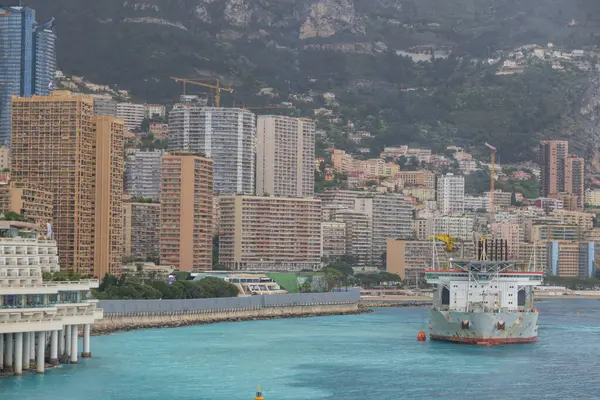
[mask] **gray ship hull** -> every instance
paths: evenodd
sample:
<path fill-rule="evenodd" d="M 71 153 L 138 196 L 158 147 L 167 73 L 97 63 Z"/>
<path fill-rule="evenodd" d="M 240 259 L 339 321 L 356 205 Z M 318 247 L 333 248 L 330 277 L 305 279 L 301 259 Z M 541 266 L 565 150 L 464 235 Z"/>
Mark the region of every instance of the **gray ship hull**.
<path fill-rule="evenodd" d="M 534 311 L 524 312 L 501 312 L 497 313 L 485 312 L 463 312 L 431 310 L 429 321 L 429 335 L 431 340 L 438 340 L 470 344 L 489 345 L 509 343 L 525 343 L 535 341 L 537 337 L 539 313 Z"/>

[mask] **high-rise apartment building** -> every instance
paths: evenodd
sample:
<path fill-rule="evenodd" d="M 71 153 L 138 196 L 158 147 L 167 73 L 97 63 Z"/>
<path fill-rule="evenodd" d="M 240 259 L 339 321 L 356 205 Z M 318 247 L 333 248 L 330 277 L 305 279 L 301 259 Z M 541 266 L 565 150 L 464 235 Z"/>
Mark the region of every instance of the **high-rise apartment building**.
<path fill-rule="evenodd" d="M 304 269 L 317 270 L 321 267 L 321 200 L 309 198 L 263 197 L 241 196 L 220 197 L 220 209 L 221 217 L 219 242 L 220 252 L 220 263 L 232 269 L 269 270 L 290 270 L 299 271 Z"/>
<path fill-rule="evenodd" d="M 158 259 L 160 247 L 160 203 L 153 203 L 123 202 L 123 255 L 126 257 L 132 257 L 136 259 Z"/>
<path fill-rule="evenodd" d="M 505 208 L 511 206 L 512 198 L 512 192 L 506 192 L 498 189 L 494 191 L 494 205 L 495 211 L 501 210 Z M 490 213 L 490 192 L 488 191 L 484 193 L 483 199 L 486 211 Z"/>
<path fill-rule="evenodd" d="M 13 181 L 8 184 L 0 184 L 0 213 L 13 212 L 32 220 L 39 226 L 40 231 L 46 232 L 48 222 L 52 223 L 53 217 L 53 197 L 52 192 L 38 188 L 29 184 L 16 182 Z"/>
<path fill-rule="evenodd" d="M 162 150 L 152 150 L 128 149 L 126 153 L 125 164 L 125 190 L 127 194 L 133 198 L 143 198 L 158 201 L 160 197 L 161 165 L 161 158 L 164 153 Z"/>
<path fill-rule="evenodd" d="M 14 181 L 53 191 L 53 233 L 58 243 L 61 266 L 84 275 L 102 276 L 106 272 L 116 272 L 122 251 L 121 234 L 121 210 L 123 158 L 123 123 L 110 117 L 93 116 L 93 100 L 90 96 L 74 95 L 67 91 L 55 91 L 49 96 L 34 96 L 30 98 L 13 98 L 12 113 L 11 170 Z"/>
<path fill-rule="evenodd" d="M 386 271 L 392 273 L 397 274 L 404 280 L 408 280 L 412 282 L 420 280 L 424 277 L 424 271 L 428 269 L 435 269 L 440 264 L 447 264 L 448 259 L 445 250 L 444 243 L 437 241 L 433 244 L 432 241 L 417 241 L 397 240 L 389 237 L 386 242 Z M 435 254 L 433 253 L 434 245 L 436 250 Z M 434 261 L 439 264 L 434 266 Z M 436 255 L 438 259 L 435 261 Z"/>
<path fill-rule="evenodd" d="M 160 235 L 160 263 L 172 266 L 181 271 L 197 271 L 210 270 L 212 266 L 213 194 L 213 160 L 187 152 L 176 152 L 162 156 L 162 163 L 160 201 L 161 212 Z"/>
<path fill-rule="evenodd" d="M 541 141 L 539 149 L 539 162 L 541 169 L 541 179 L 540 194 L 544 197 L 548 197 L 565 191 L 565 176 L 566 160 L 568 156 L 568 141 L 547 140 Z"/>
<path fill-rule="evenodd" d="M 548 242 L 538 242 L 534 243 L 520 242 L 518 249 L 519 251 L 517 260 L 520 260 L 527 265 L 537 268 L 538 270 L 542 270 L 548 273 L 549 272 L 548 261 Z"/>
<path fill-rule="evenodd" d="M 585 197 L 585 162 L 583 158 L 579 158 L 575 156 L 571 155 L 566 159 L 565 168 L 565 192 L 569 194 L 577 197 L 575 207 L 570 207 L 570 211 L 583 210 Z"/>
<path fill-rule="evenodd" d="M 93 120 L 95 125 L 95 178 L 94 191 L 95 195 L 93 212 L 94 216 L 93 234 L 94 239 L 93 248 L 93 272 L 96 277 L 103 277 L 107 274 L 116 275 L 120 274 L 122 263 L 122 245 L 123 229 L 122 204 L 123 194 L 124 150 L 123 144 L 124 126 L 122 120 L 107 116 L 95 116 Z"/>
<path fill-rule="evenodd" d="M 355 201 L 355 205 L 354 209 L 369 216 L 371 220 L 372 238 L 371 242 L 372 246 L 372 250 L 371 261 L 377 263 L 383 263 L 382 257 L 386 249 L 386 241 L 388 238 L 399 239 L 410 239 L 413 235 L 412 225 L 413 217 L 413 207 L 411 203 L 405 200 L 402 195 L 388 194 L 369 194 L 360 195 Z"/>
<path fill-rule="evenodd" d="M 141 124 L 145 117 L 145 108 L 143 104 L 125 103 L 117 103 L 117 117 L 123 120 L 125 124 L 125 129 L 130 130 L 141 129 Z"/>
<path fill-rule="evenodd" d="M 327 221 L 321 223 L 321 247 L 322 257 L 326 258 L 330 260 L 338 259 L 346 255 L 346 224 L 342 222 Z"/>
<path fill-rule="evenodd" d="M 439 177 L 437 184 L 437 194 L 438 210 L 443 214 L 463 213 L 464 211 L 465 183 L 464 176 L 449 173 Z"/>
<path fill-rule="evenodd" d="M 108 116 L 117 117 L 117 102 L 109 96 L 100 96 L 96 95 L 91 97 L 95 98 L 94 99 L 94 115 L 103 115 Z"/>
<path fill-rule="evenodd" d="M 32 73 L 34 79 L 33 84 L 34 94 L 41 95 L 48 95 L 53 89 L 53 82 L 56 71 L 56 36 L 53 31 L 54 25 L 54 18 L 46 24 L 36 26 L 33 51 L 33 60 L 34 70 Z"/>
<path fill-rule="evenodd" d="M 527 237 L 531 242 L 546 241 L 563 241 L 572 242 L 579 241 L 582 236 L 582 227 L 575 225 L 551 224 L 533 224 L 527 233 Z"/>
<path fill-rule="evenodd" d="M 550 212 L 550 216 L 559 220 L 563 222 L 562 223 L 570 225 L 575 225 L 579 226 L 583 230 L 591 230 L 593 227 L 593 222 L 596 217 L 596 213 L 587 212 L 583 212 L 563 210 L 555 210 Z"/>
<path fill-rule="evenodd" d="M 35 96 L 31 98 L 13 98 L 12 108 L 11 171 L 14 180 L 53 191 L 53 231 L 59 248 L 60 264 L 65 269 L 78 272 L 86 275 L 92 273 L 92 235 L 94 194 L 95 128 L 93 117 L 93 101 L 91 97 L 83 96 L 74 96 L 65 91 L 57 91 L 49 96 Z"/>
<path fill-rule="evenodd" d="M 322 201 L 323 206 L 331 205 L 340 206 L 350 209 L 354 209 L 356 200 L 361 193 L 360 191 L 345 190 L 335 189 L 329 189 L 321 193 L 316 196 Z"/>
<path fill-rule="evenodd" d="M 524 233 L 523 229 L 519 224 L 506 222 L 495 222 L 491 224 L 492 240 L 503 240 L 506 242 L 508 249 L 508 257 L 512 260 L 518 260 L 520 252 L 519 247 L 524 240 Z"/>
<path fill-rule="evenodd" d="M 373 262 L 372 255 L 373 255 L 372 246 L 373 233 L 372 226 L 372 218 L 365 214 L 354 210 L 344 209 L 336 212 L 334 218 L 335 221 L 344 223 L 346 226 L 346 255 L 354 257 L 358 265 L 368 265 Z"/>
<path fill-rule="evenodd" d="M 472 215 L 443 215 L 433 218 L 432 231 L 428 235 L 449 235 L 462 241 L 473 241 L 473 236 L 475 224 L 475 217 Z"/>
<path fill-rule="evenodd" d="M 0 171 L 2 171 L 10 169 L 10 148 L 7 146 L 0 146 Z"/>
<path fill-rule="evenodd" d="M 307 119 L 268 115 L 258 117 L 257 126 L 257 153 L 256 176 L 256 191 L 258 195 L 267 195 L 295 197 L 310 197 L 314 195 L 315 126 L 314 121 Z"/>
<path fill-rule="evenodd" d="M 451 258 L 460 259 L 473 259 L 476 255 L 476 243 L 472 241 L 461 243 L 456 243 L 452 253 L 447 252 L 446 245 L 441 241 L 432 242 L 431 240 L 421 241 L 412 241 L 389 239 L 387 241 L 386 266 L 386 271 L 392 273 L 397 274 L 404 280 L 408 281 L 412 284 L 423 281 L 425 275 L 424 271 L 430 269 L 438 269 L 447 268 Z"/>
<path fill-rule="evenodd" d="M 189 151 L 203 155 L 214 160 L 214 189 L 216 195 L 253 195 L 255 191 L 256 141 L 256 116 L 248 110 L 233 108 L 222 108 L 204 107 L 193 103 L 177 104 L 169 114 L 169 151 Z"/>
<path fill-rule="evenodd" d="M 549 274 L 564 277 L 570 277 L 587 278 L 594 277 L 595 273 L 595 246 L 593 242 L 576 242 L 568 243 L 557 241 L 547 242 L 547 261 L 548 263 L 546 273 Z"/>
<path fill-rule="evenodd" d="M 37 25 L 35 19 L 35 10 L 25 7 L 0 6 L 0 143 L 7 144 L 10 140 L 10 118 L 12 96 L 29 97 L 35 94 L 40 95 L 47 95 L 52 89 L 52 81 L 56 68 L 55 36 L 52 30 L 55 21 L 42 25 Z"/>

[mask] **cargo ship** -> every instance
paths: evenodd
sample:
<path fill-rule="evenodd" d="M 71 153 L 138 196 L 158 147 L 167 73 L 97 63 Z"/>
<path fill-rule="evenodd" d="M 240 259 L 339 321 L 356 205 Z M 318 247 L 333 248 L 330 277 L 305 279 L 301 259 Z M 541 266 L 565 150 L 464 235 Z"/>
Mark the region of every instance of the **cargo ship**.
<path fill-rule="evenodd" d="M 538 311 L 534 306 L 534 287 L 542 284 L 543 272 L 536 270 L 536 262 L 526 264 L 520 261 L 511 261 L 507 259 L 508 250 L 505 242 L 501 241 L 481 240 L 478 245 L 478 260 L 450 260 L 449 265 L 443 269 L 425 270 L 426 281 L 434 286 L 433 306 L 429 316 L 429 336 L 431 340 L 436 340 L 479 345 L 490 345 L 534 342 L 538 335 Z"/>

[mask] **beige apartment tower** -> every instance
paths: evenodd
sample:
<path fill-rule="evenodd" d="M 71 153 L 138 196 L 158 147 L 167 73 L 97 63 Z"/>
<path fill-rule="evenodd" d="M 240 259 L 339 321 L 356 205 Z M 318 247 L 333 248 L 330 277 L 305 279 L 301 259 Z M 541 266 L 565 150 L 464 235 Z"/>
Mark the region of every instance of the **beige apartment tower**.
<path fill-rule="evenodd" d="M 32 185 L 13 181 L 8 184 L 0 185 L 0 213 L 13 212 L 18 213 L 24 217 L 32 220 L 39 225 L 40 232 L 46 232 L 48 222 L 52 223 L 53 217 L 53 197 L 52 192 L 46 190 L 42 190 Z"/>
<path fill-rule="evenodd" d="M 94 116 L 92 96 L 75 95 L 68 91 L 55 91 L 49 96 L 34 96 L 30 98 L 13 97 L 12 110 L 11 167 L 12 178 L 17 182 L 52 192 L 53 204 L 52 230 L 58 245 L 61 268 L 84 275 L 93 275 L 100 278 L 107 272 L 119 273 L 122 250 L 122 224 L 121 209 L 123 162 L 123 123 L 111 117 Z"/>
<path fill-rule="evenodd" d="M 203 271 L 212 269 L 213 194 L 213 180 L 214 162 L 210 159 L 186 152 L 175 152 L 162 157 L 161 175 L 160 204 L 161 209 L 160 260 L 161 264 L 172 266 L 181 271 Z"/>
<path fill-rule="evenodd" d="M 62 268 L 85 275 L 93 273 L 92 247 L 93 243 L 92 235 L 94 194 L 95 152 L 95 127 L 93 111 L 93 98 L 86 96 L 76 96 L 67 91 L 55 91 L 49 96 L 34 96 L 30 98 L 12 97 L 11 175 L 14 180 L 53 191 L 53 230 L 59 251 L 59 261 Z"/>
<path fill-rule="evenodd" d="M 155 203 L 123 202 L 123 255 L 126 257 L 132 257 L 137 260 L 159 259 L 160 241 L 160 203 Z"/>
<path fill-rule="evenodd" d="M 124 146 L 123 141 L 124 125 L 121 120 L 108 116 L 94 116 L 96 137 L 95 146 L 96 163 L 95 168 L 94 230 L 93 265 L 94 275 L 101 278 L 108 273 L 114 275 L 120 274 L 122 262 L 122 250 L 123 222 L 122 211 L 124 160 Z"/>
<path fill-rule="evenodd" d="M 539 162 L 541 169 L 541 179 L 540 194 L 545 197 L 548 197 L 565 191 L 565 177 L 566 159 L 568 155 L 568 142 L 555 140 L 540 141 L 539 152 Z"/>
<path fill-rule="evenodd" d="M 583 158 L 579 158 L 571 154 L 566 160 L 565 167 L 565 192 L 576 197 L 575 204 L 566 208 L 572 211 L 579 211 L 584 209 L 585 189 L 585 162 Z"/>
<path fill-rule="evenodd" d="M 288 197 L 312 197 L 314 193 L 315 127 L 315 122 L 309 119 L 270 115 L 257 117 L 257 156 L 256 179 L 256 195 L 270 195 Z"/>
<path fill-rule="evenodd" d="M 318 270 L 321 266 L 321 201 L 309 198 L 260 197 L 247 196 L 229 196 L 220 198 L 221 221 L 220 226 L 220 263 L 234 270 L 286 270 L 299 271 L 303 269 Z"/>

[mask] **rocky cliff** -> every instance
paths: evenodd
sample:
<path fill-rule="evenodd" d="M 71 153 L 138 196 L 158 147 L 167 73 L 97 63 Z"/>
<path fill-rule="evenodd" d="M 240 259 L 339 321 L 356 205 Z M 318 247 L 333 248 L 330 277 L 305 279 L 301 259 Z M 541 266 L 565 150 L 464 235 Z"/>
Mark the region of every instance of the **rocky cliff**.
<path fill-rule="evenodd" d="M 494 144 L 514 135 L 564 135 L 597 137 L 595 93 L 589 90 L 586 104 L 576 97 L 581 94 L 580 77 L 569 77 L 570 81 L 577 82 L 577 96 L 552 84 L 537 91 L 527 85 L 549 78 L 561 80 L 554 72 L 542 70 L 543 76 L 493 78 L 494 71 L 482 69 L 474 71 L 466 64 L 494 56 L 496 51 L 530 43 L 563 45 L 571 49 L 599 45 L 600 9 L 598 0 L 281 0 L 28 0 L 27 5 L 36 9 L 38 21 L 56 17 L 60 68 L 69 74 L 81 75 L 97 83 L 115 85 L 132 91 L 137 100 L 169 103 L 176 100 L 181 88 L 169 80 L 170 76 L 220 78 L 225 84 L 235 86 L 235 98 L 226 98 L 224 104 L 243 102 L 247 104 L 288 101 L 293 98 L 314 99 L 316 94 L 329 91 L 338 94 L 339 116 L 354 120 L 357 127 L 375 132 L 377 140 L 369 144 L 377 155 L 377 146 L 405 141 L 451 140 L 455 135 L 465 141 L 479 142 L 494 139 L 503 132 L 510 132 Z M 417 65 L 396 55 L 397 49 L 425 55 L 440 49 L 458 57 L 438 60 L 430 66 Z M 515 147 L 511 158 L 529 157 L 531 150 L 522 151 Z M 341 134 L 337 134 L 336 145 L 349 143 Z M 488 127 L 498 110 L 500 123 Z M 265 91 L 275 96 L 266 100 L 260 96 Z M 519 99 L 505 102 L 505 94 Z M 492 108 L 490 98 L 497 98 L 497 105 Z M 523 108 L 529 109 L 534 119 L 524 113 Z M 556 98 L 548 101 L 548 92 Z"/>

